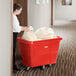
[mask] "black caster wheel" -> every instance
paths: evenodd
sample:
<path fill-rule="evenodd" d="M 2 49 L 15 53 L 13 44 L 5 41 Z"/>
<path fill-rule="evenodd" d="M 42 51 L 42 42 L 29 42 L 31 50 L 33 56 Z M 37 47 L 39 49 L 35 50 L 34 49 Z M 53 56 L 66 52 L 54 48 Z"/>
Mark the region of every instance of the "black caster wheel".
<path fill-rule="evenodd" d="M 47 65 L 50 67 L 53 65 L 51 64 Z"/>
<path fill-rule="evenodd" d="M 25 71 L 26 69 L 28 71 L 30 68 L 31 67 L 26 67 Z"/>
<path fill-rule="evenodd" d="M 43 65 L 41 69 L 44 70 L 45 68 L 45 64 L 44 67 Z"/>

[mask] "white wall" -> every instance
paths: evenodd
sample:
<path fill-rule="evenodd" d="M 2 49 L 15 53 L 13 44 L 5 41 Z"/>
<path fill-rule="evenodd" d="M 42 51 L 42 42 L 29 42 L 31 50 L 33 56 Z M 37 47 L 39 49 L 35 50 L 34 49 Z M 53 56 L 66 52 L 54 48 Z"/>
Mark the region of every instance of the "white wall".
<path fill-rule="evenodd" d="M 75 20 L 76 18 L 76 0 L 72 0 L 72 5 L 71 6 L 67 5 L 63 6 L 65 5 L 61 5 L 61 0 L 55 0 L 55 19 L 60 19 L 71 20 Z"/>
<path fill-rule="evenodd" d="M 51 16 L 51 5 L 50 7 L 51 3 L 50 0 L 49 1 L 48 5 L 47 3 L 43 4 L 42 1 L 43 0 L 39 0 L 41 1 L 40 4 L 36 4 L 35 1 L 37 0 L 28 0 L 28 25 L 31 25 L 36 29 L 42 26 L 50 26 L 51 18 L 50 20 Z"/>
<path fill-rule="evenodd" d="M 0 0 L 0 76 L 12 76 L 10 75 L 11 71 L 11 0 Z"/>

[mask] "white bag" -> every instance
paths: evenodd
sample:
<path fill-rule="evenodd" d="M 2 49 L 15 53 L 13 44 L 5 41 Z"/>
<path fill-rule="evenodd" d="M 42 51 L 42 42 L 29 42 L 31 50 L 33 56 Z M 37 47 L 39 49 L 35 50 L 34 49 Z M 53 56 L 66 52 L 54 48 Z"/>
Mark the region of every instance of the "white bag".
<path fill-rule="evenodd" d="M 42 27 L 38 29 L 35 33 L 37 37 L 37 38 L 42 39 L 51 39 L 55 37 L 54 34 L 54 32 L 52 28 L 44 27 Z"/>
<path fill-rule="evenodd" d="M 28 29 L 29 29 L 28 33 L 27 31 L 24 31 L 24 33 L 22 37 L 22 39 L 30 41 L 37 41 L 47 39 L 57 38 L 58 37 L 54 35 L 54 32 L 52 28 L 45 27 L 39 28 L 34 34 L 33 29 L 33 27 L 31 26 L 30 25 Z"/>
<path fill-rule="evenodd" d="M 36 34 L 35 36 L 34 32 L 30 31 L 26 32 L 25 30 L 24 33 L 22 37 L 22 39 L 30 41 L 36 41 L 37 39 Z"/>
<path fill-rule="evenodd" d="M 37 39 L 37 38 L 34 32 L 33 33 L 33 28 L 34 27 L 30 26 L 28 27 L 28 31 L 24 31 L 24 33 L 22 37 L 22 39 L 30 41 L 36 41 Z"/>

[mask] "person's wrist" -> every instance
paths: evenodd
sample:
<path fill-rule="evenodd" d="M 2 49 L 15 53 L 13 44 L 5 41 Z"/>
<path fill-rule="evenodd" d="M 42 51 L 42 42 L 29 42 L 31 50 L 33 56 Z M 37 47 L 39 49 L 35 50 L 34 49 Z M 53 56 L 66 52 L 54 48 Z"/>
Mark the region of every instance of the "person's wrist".
<path fill-rule="evenodd" d="M 28 27 L 25 27 L 25 31 L 28 31 Z"/>

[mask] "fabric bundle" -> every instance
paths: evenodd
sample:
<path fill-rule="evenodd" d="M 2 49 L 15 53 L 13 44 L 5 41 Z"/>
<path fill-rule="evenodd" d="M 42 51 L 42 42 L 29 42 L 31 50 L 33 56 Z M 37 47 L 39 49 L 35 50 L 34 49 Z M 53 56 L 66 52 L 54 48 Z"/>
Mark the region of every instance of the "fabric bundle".
<path fill-rule="evenodd" d="M 50 39 L 57 38 L 57 36 L 55 36 L 53 29 L 48 27 L 42 27 L 38 29 L 34 32 L 32 31 L 34 30 L 32 26 L 29 26 L 28 30 L 29 29 L 28 31 L 24 31 L 24 33 L 22 37 L 22 39 L 30 41 L 36 41 L 41 40 Z"/>
<path fill-rule="evenodd" d="M 44 39 L 50 39 L 55 38 L 54 32 L 52 28 L 44 27 L 40 28 L 35 32 L 35 33 L 37 37 L 37 38 Z"/>
<path fill-rule="evenodd" d="M 28 31 L 24 31 L 24 33 L 22 37 L 22 39 L 30 41 L 36 41 L 37 39 L 37 37 L 33 31 L 33 27 L 31 26 L 29 26 L 28 29 Z"/>

